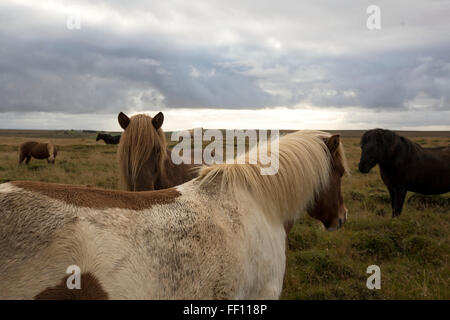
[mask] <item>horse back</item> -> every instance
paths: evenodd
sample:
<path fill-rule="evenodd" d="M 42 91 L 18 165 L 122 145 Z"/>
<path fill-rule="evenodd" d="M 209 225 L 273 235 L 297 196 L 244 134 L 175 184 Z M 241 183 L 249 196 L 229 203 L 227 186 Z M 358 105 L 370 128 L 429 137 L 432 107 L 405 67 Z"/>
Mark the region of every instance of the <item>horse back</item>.
<path fill-rule="evenodd" d="M 120 142 L 121 135 L 117 135 L 117 136 L 112 137 L 112 144 L 119 144 Z"/>
<path fill-rule="evenodd" d="M 39 142 L 33 141 L 29 141 L 22 143 L 19 148 L 20 152 L 24 154 L 30 154 L 34 147 L 39 144 Z"/>
<path fill-rule="evenodd" d="M 38 159 L 45 159 L 49 157 L 50 155 L 48 151 L 47 144 L 48 143 L 37 143 L 31 150 L 31 152 L 32 156 Z"/>
<path fill-rule="evenodd" d="M 209 208 L 209 202 L 189 190 L 163 190 L 140 193 L 136 192 L 115 191 L 77 186 L 22 181 L 0 185 L 0 220 L 2 227 L 0 231 L 0 298 L 68 298 L 65 283 L 67 266 L 75 264 L 81 268 L 82 285 L 88 286 L 92 282 L 96 287 L 101 286 L 101 297 L 141 299 L 148 298 L 180 299 L 209 297 L 218 299 L 233 298 L 242 282 L 239 277 L 242 273 L 236 247 L 244 241 L 236 239 L 242 234 L 242 226 L 237 212 L 221 206 Z M 22 274 L 30 274 L 30 279 L 22 279 Z"/>
<path fill-rule="evenodd" d="M 408 190 L 424 194 L 438 194 L 450 192 L 450 147 L 440 147 L 436 148 L 414 148 L 414 154 L 408 164 L 405 173 L 406 186 Z"/>

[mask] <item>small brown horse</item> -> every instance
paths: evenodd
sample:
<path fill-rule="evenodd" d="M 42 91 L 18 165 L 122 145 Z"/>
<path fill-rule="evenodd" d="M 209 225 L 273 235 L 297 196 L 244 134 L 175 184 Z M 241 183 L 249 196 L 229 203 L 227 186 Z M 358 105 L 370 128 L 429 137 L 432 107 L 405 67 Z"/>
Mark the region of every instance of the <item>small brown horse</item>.
<path fill-rule="evenodd" d="M 19 164 L 22 164 L 24 160 L 27 165 L 30 161 L 32 156 L 37 159 L 47 159 L 47 162 L 53 164 L 55 163 L 55 159 L 57 155 L 57 150 L 55 146 L 52 142 L 42 143 L 34 141 L 28 141 L 20 145 L 19 152 Z"/>
<path fill-rule="evenodd" d="M 135 115 L 130 118 L 120 111 L 118 119 L 120 125 L 124 130 L 118 148 L 119 169 L 121 174 L 121 182 L 125 189 L 131 191 L 140 191 L 166 189 L 183 183 L 196 177 L 198 172 L 194 169 L 199 165 L 181 163 L 178 165 L 172 162 L 170 150 L 167 147 L 165 135 L 161 127 L 163 123 L 164 119 L 163 113 L 159 112 L 154 118 L 144 114 Z"/>

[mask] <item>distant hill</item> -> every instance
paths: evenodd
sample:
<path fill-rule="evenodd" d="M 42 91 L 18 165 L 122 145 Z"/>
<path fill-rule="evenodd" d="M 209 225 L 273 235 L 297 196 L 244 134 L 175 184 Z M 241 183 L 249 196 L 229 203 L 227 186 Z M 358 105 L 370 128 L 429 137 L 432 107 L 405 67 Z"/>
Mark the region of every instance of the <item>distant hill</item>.
<path fill-rule="evenodd" d="M 38 130 L 4 129 L 0 129 L 0 136 L 10 136 L 42 138 L 86 138 L 95 135 L 99 132 L 107 133 L 113 135 L 117 135 L 123 133 L 120 131 L 106 131 L 84 130 Z M 411 138 L 418 137 L 450 137 L 450 131 L 401 131 L 393 130 L 403 136 Z M 335 134 L 339 134 L 345 138 L 357 138 L 361 137 L 365 130 L 323 130 Z M 297 130 L 280 130 L 281 135 L 296 131 Z M 170 138 L 172 131 L 166 131 L 166 137 Z M 225 129 L 219 129 L 224 133 Z"/>

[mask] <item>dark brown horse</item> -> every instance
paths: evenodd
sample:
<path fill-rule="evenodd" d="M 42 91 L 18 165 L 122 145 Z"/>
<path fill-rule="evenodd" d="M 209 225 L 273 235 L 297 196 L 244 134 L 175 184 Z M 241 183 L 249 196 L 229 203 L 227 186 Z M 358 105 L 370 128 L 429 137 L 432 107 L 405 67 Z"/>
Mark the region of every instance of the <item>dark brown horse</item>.
<path fill-rule="evenodd" d="M 128 190 L 133 191 L 140 191 L 164 189 L 178 185 L 197 177 L 196 165 L 183 163 L 178 165 L 172 162 L 171 153 L 167 146 L 165 135 L 161 127 L 164 120 L 164 115 L 160 112 L 153 118 L 144 114 L 135 115 L 130 118 L 121 112 L 118 116 L 119 125 L 124 129 L 119 145 L 118 152 L 119 165 L 123 187 Z"/>
<path fill-rule="evenodd" d="M 364 133 L 361 140 L 361 145 L 362 151 L 359 166 L 360 172 L 367 173 L 377 164 L 379 165 L 381 177 L 388 189 L 391 199 L 393 213 L 393 217 L 400 215 L 407 191 L 410 191 L 427 195 L 432 194 L 439 194 L 450 192 L 450 147 L 424 148 L 404 137 L 398 135 L 390 130 L 378 129 L 373 129 Z"/>
<path fill-rule="evenodd" d="M 47 162 L 53 164 L 55 163 L 55 159 L 57 155 L 57 151 L 55 146 L 52 142 L 42 143 L 34 141 L 27 141 L 29 142 L 22 143 L 19 148 L 19 164 L 21 164 L 25 159 L 25 163 L 28 164 L 32 157 L 39 159 L 47 159 Z"/>
<path fill-rule="evenodd" d="M 119 144 L 121 136 L 121 135 L 112 136 L 112 135 L 101 133 L 100 132 L 97 136 L 96 141 L 102 140 L 107 144 Z"/>

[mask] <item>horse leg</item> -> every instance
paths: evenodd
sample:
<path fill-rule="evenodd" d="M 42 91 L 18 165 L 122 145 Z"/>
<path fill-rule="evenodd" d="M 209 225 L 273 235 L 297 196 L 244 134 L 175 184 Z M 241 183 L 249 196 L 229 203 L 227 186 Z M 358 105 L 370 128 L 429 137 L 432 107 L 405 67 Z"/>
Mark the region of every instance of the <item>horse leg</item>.
<path fill-rule="evenodd" d="M 396 187 L 398 188 L 388 188 L 391 197 L 392 209 L 392 216 L 393 218 L 399 216 L 401 213 L 405 198 L 407 191 L 406 189 L 401 187 Z"/>
<path fill-rule="evenodd" d="M 31 159 L 31 156 L 26 156 L 25 164 L 26 163 L 28 165 Z"/>
<path fill-rule="evenodd" d="M 20 166 L 23 162 L 25 158 L 25 157 L 22 152 L 20 152 L 19 157 L 19 164 Z"/>

